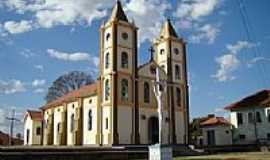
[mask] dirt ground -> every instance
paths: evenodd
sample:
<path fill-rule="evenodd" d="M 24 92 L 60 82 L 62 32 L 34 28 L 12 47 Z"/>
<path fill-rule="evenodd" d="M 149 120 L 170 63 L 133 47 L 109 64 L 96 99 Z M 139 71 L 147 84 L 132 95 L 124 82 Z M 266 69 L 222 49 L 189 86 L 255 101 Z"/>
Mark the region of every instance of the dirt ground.
<path fill-rule="evenodd" d="M 243 152 L 239 153 L 231 153 L 219 154 L 204 156 L 200 156 L 184 157 L 174 158 L 174 160 L 270 160 L 270 152 Z"/>

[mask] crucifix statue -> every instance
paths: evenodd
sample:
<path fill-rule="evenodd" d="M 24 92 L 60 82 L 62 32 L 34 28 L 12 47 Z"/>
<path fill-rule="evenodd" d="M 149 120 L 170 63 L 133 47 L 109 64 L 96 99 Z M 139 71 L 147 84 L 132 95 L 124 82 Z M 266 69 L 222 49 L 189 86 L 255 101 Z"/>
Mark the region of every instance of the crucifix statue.
<path fill-rule="evenodd" d="M 163 92 L 165 92 L 166 87 L 164 87 L 164 85 L 160 80 L 160 75 L 158 67 L 156 69 L 156 80 L 154 82 L 154 93 L 157 100 L 158 108 L 159 127 L 159 144 L 162 144 L 162 127 L 163 117 L 163 113 L 162 98 Z"/>
<path fill-rule="evenodd" d="M 7 120 L 11 121 L 10 128 L 9 143 L 9 145 L 13 145 L 12 142 L 13 134 L 14 122 L 17 121 L 19 122 L 20 120 L 16 118 L 15 117 L 15 111 L 13 108 L 11 117 L 6 117 Z"/>

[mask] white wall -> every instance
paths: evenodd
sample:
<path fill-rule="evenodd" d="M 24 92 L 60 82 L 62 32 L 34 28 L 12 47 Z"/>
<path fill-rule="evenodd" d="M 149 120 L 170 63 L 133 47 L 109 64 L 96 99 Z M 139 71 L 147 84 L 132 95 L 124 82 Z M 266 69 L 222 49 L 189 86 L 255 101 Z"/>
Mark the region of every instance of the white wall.
<path fill-rule="evenodd" d="M 60 145 L 60 139 L 59 135 L 60 136 L 58 132 L 58 127 L 57 129 L 59 122 L 60 124 L 60 132 L 61 130 L 61 125 L 63 125 L 64 107 L 62 106 L 58 106 L 60 107 L 56 107 L 54 110 L 54 140 L 53 138 L 54 142 L 54 145 Z"/>
<path fill-rule="evenodd" d="M 157 117 L 158 119 L 158 115 L 157 108 L 149 108 L 143 107 L 145 108 L 140 108 L 139 119 L 139 125 L 140 143 L 143 144 L 149 144 L 149 140 L 148 136 L 149 128 L 148 126 L 149 120 L 151 117 Z M 164 118 L 163 121 L 163 131 L 162 140 L 164 144 L 167 144 L 168 142 L 169 134 L 169 124 L 170 123 L 166 122 L 166 117 L 168 117 L 168 113 L 169 112 L 165 111 L 163 113 Z M 142 116 L 145 116 L 145 119 L 142 119 Z"/>
<path fill-rule="evenodd" d="M 208 145 L 208 141 L 207 132 L 208 131 L 214 130 L 215 134 L 215 145 L 231 145 L 232 143 L 232 135 L 231 128 L 230 126 L 226 126 L 220 125 L 218 126 L 206 127 L 202 128 L 203 138 L 203 145 L 207 146 Z"/>
<path fill-rule="evenodd" d="M 67 106 L 67 145 L 73 145 L 75 144 L 74 133 L 75 132 L 71 132 L 71 115 L 74 114 L 75 116 L 74 129 L 75 131 L 76 125 L 76 119 L 77 115 L 76 114 L 76 109 L 78 106 L 78 102 L 76 101 L 74 102 L 68 103 Z"/>
<path fill-rule="evenodd" d="M 267 112 L 270 108 L 259 106 L 259 107 L 240 109 L 231 112 L 230 117 L 231 122 L 234 126 L 235 128 L 233 132 L 233 134 L 234 142 L 238 144 L 243 144 L 254 143 L 256 140 L 255 131 L 255 127 L 254 123 L 249 123 L 248 120 L 248 113 L 250 112 L 254 114 L 254 113 L 258 112 L 260 113 L 262 122 L 256 122 L 257 134 L 257 138 L 260 139 L 267 139 L 267 134 L 270 134 L 270 122 L 268 121 Z M 239 125 L 238 126 L 237 119 L 237 113 L 242 113 L 243 120 L 243 124 Z M 239 135 L 244 135 L 247 137 L 243 140 L 240 140 Z"/>
<path fill-rule="evenodd" d="M 42 126 L 41 121 L 36 121 L 31 119 L 28 115 L 25 121 L 24 128 L 24 145 L 35 145 L 40 145 L 41 143 L 41 138 L 42 134 L 39 135 L 37 135 L 37 131 L 36 133 L 38 127 L 40 127 L 40 132 L 42 133 L 42 128 L 41 128 Z M 28 144 L 27 143 L 27 129 L 29 129 L 29 140 Z"/>
<path fill-rule="evenodd" d="M 185 135 L 186 137 L 185 133 L 186 135 L 185 128 L 185 119 L 183 113 L 183 111 L 179 112 L 181 111 L 176 111 L 175 114 L 175 132 L 176 136 L 177 144 L 184 144 L 185 142 Z"/>
<path fill-rule="evenodd" d="M 112 133 L 110 131 L 112 128 L 111 112 L 111 107 L 109 106 L 103 106 L 102 111 L 102 135 L 103 139 L 102 140 L 103 144 L 110 144 L 112 136 Z M 106 130 L 106 118 L 108 118 L 108 127 Z"/>
<path fill-rule="evenodd" d="M 119 140 L 119 144 L 130 144 L 132 143 L 131 139 L 132 127 L 132 108 L 128 106 L 119 106 L 118 109 L 118 128 Z"/>
<path fill-rule="evenodd" d="M 96 144 L 97 140 L 97 126 L 98 128 L 97 119 L 98 114 L 97 111 L 97 96 L 92 96 L 94 97 L 88 97 L 83 99 L 83 118 L 84 116 L 83 123 L 83 144 Z M 90 108 L 92 111 L 92 130 L 89 130 L 88 128 L 89 112 Z"/>

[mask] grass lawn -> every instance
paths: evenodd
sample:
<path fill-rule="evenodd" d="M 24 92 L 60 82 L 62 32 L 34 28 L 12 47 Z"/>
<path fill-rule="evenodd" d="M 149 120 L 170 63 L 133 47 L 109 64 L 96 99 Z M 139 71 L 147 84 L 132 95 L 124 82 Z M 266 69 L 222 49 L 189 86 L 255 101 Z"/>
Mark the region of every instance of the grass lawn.
<path fill-rule="evenodd" d="M 237 153 L 231 153 L 219 154 L 204 156 L 198 156 L 182 157 L 174 158 L 174 160 L 270 160 L 270 152 L 241 152 Z"/>

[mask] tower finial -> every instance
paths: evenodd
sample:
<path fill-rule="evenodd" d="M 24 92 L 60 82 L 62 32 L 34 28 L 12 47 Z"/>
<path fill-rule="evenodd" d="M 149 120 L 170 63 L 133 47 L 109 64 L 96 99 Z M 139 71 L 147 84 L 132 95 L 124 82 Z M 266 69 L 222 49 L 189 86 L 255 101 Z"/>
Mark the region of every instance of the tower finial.
<path fill-rule="evenodd" d="M 154 51 L 155 53 L 154 47 L 152 45 L 149 49 L 150 55 L 150 61 L 153 61 Z"/>
<path fill-rule="evenodd" d="M 126 15 L 123 10 L 122 5 L 120 0 L 117 0 L 112 12 L 112 14 L 110 18 L 111 21 L 116 20 L 116 21 L 121 20 L 127 22 L 128 22 L 128 19 Z"/>
<path fill-rule="evenodd" d="M 173 37 L 177 38 L 178 36 L 176 32 L 171 23 L 171 19 L 168 17 L 167 16 L 166 20 L 165 24 L 164 24 L 162 29 L 161 30 L 160 36 L 163 37 Z"/>

